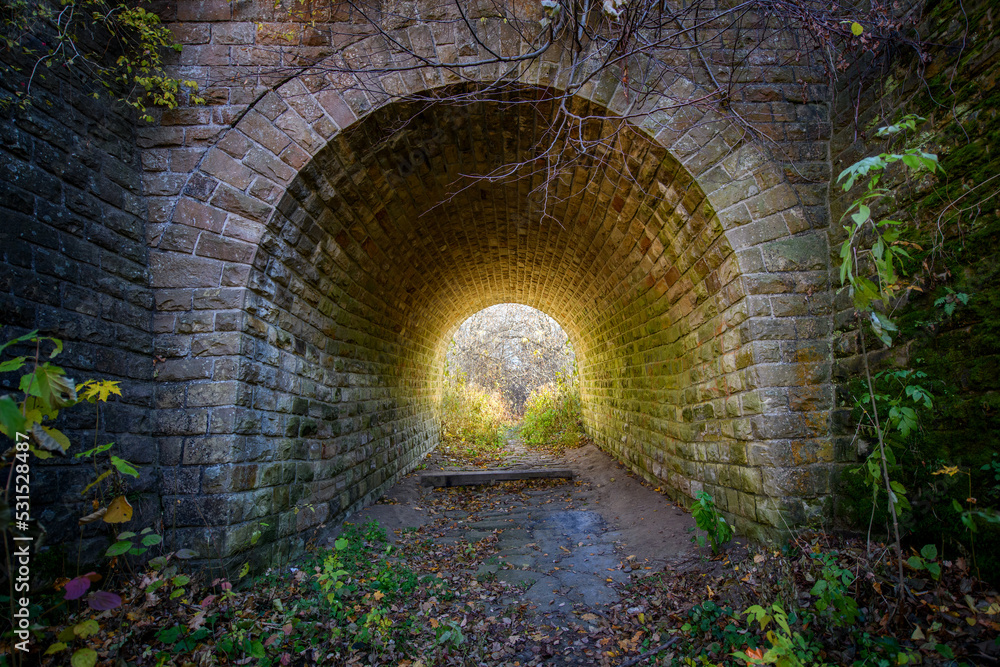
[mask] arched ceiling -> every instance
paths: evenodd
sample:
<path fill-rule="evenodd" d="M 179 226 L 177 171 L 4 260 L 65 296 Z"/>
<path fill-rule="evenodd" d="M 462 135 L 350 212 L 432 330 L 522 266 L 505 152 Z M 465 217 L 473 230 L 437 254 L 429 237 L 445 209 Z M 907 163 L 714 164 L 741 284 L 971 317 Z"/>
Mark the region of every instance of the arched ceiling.
<path fill-rule="evenodd" d="M 541 147 L 553 142 L 547 131 L 557 110 L 544 89 L 532 89 L 494 103 L 450 104 L 396 103 L 373 113 L 324 147 L 291 184 L 270 227 L 273 236 L 298 245 L 299 258 L 317 268 L 315 289 L 332 288 L 331 261 L 351 275 L 353 298 L 377 309 L 382 326 L 439 351 L 463 319 L 489 305 L 509 301 L 530 305 L 554 316 L 585 351 L 635 325 L 636 305 L 667 299 L 656 309 L 658 317 L 684 299 L 697 306 L 727 281 L 719 278 L 705 288 L 705 280 L 731 255 L 720 226 L 698 186 L 666 151 L 628 129 L 617 134 L 613 151 L 601 145 L 550 181 Z M 573 113 L 585 118 L 592 110 L 588 102 L 574 100 Z M 603 128 L 585 122 L 584 131 L 595 137 Z M 521 165 L 512 176 L 497 178 L 513 164 Z M 616 328 L 609 328 L 608 315 L 617 314 Z M 295 238 L 300 228 L 308 242 Z"/>

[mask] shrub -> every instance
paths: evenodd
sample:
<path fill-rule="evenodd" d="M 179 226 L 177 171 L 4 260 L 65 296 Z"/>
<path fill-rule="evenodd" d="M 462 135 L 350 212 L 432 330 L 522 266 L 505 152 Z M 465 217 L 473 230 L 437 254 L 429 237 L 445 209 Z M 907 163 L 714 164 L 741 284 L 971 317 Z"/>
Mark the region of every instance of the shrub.
<path fill-rule="evenodd" d="M 506 403 L 498 391 L 490 392 L 474 384 L 467 383 L 462 377 L 446 383 L 442 399 L 442 433 L 445 452 L 463 458 L 479 458 L 499 455 L 503 448 L 510 418 Z"/>
<path fill-rule="evenodd" d="M 557 381 L 534 389 L 525 404 L 525 411 L 521 428 L 521 435 L 525 443 L 530 446 L 563 449 L 577 446 L 582 435 L 581 422 L 582 418 L 579 386 L 575 379 L 567 381 L 563 376 L 558 376 Z"/>

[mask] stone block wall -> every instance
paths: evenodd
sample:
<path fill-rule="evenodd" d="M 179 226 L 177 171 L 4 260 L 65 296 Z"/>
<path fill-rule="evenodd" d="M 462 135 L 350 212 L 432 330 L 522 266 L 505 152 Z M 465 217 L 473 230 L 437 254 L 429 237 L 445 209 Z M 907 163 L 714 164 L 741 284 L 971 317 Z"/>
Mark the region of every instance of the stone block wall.
<path fill-rule="evenodd" d="M 437 404 L 447 340 L 464 318 L 493 303 L 516 300 L 548 312 L 567 329 L 579 352 L 588 433 L 637 472 L 686 499 L 704 487 L 744 533 L 763 534 L 828 511 L 831 480 L 842 458 L 829 440 L 831 307 L 826 208 L 829 128 L 825 92 L 813 63 L 783 65 L 804 46 L 793 36 L 767 38 L 744 29 L 737 48 L 753 49 L 760 60 L 746 72 L 728 73 L 717 58 L 694 57 L 675 72 L 650 72 L 650 81 L 682 100 L 705 96 L 720 76 L 750 77 L 731 102 L 739 120 L 695 106 L 637 111 L 623 85 L 623 72 L 611 69 L 581 87 L 569 102 L 578 113 L 632 115 L 615 152 L 584 157 L 546 190 L 538 174 L 497 182 L 463 179 L 513 161 L 531 161 L 560 95 L 572 81 L 568 53 L 558 47 L 519 74 L 522 88 L 497 102 L 421 107 L 400 99 L 457 90 L 453 73 L 411 71 L 364 77 L 335 71 L 342 58 L 396 58 L 356 15 L 315 4 L 304 14 L 270 2 L 180 1 L 156 6 L 185 48 L 171 71 L 200 83 L 208 105 L 163 111 L 155 124 L 136 129 L 148 217 L 145 233 L 154 354 L 166 361 L 156 364 L 149 422 L 170 538 L 207 556 L 240 555 L 257 529 L 264 533 L 254 555 L 263 561 L 284 559 L 301 545 L 307 531 L 372 500 L 437 441 Z M 403 41 L 442 57 L 477 58 L 512 45 L 503 21 L 483 15 L 486 44 L 477 45 L 456 29 L 449 10 L 426 3 L 414 17 L 388 26 Z M 497 67 L 465 69 L 466 88 L 492 81 Z M 327 57 L 334 70 L 321 75 L 300 65 Z M 750 120 L 762 135 L 752 141 L 741 122 Z"/>
<path fill-rule="evenodd" d="M 8 103 L 0 117 L 0 337 L 5 341 L 35 329 L 66 341 L 65 351 L 54 359 L 78 383 L 90 378 L 120 380 L 123 397 L 110 401 L 102 412 L 96 436 L 94 408 L 85 404 L 62 413 L 61 424 L 74 444 L 69 456 L 34 462 L 32 491 L 33 513 L 49 532 L 48 545 L 65 547 L 76 557 L 77 519 L 92 510 L 81 507 L 80 492 L 95 477 L 90 465 L 73 465 L 72 454 L 114 440 L 114 453 L 137 464 L 143 473 L 134 485 L 137 515 L 144 525 L 153 525 L 160 516 L 159 499 L 158 454 L 150 432 L 153 366 L 152 311 L 141 165 L 135 138 L 135 118 L 130 112 L 93 98 L 90 83 L 55 73 L 33 82 L 34 104 L 18 109 L 13 93 L 24 88 L 25 79 L 8 69 L 0 81 L 0 96 Z M 86 531 L 83 554 L 90 561 L 106 548 L 106 540 Z M 17 393 L 17 375 L 0 375 L 3 393 Z M 30 71 L 31 63 L 6 62 Z M 34 349 L 23 348 L 16 353 L 33 355 Z"/>

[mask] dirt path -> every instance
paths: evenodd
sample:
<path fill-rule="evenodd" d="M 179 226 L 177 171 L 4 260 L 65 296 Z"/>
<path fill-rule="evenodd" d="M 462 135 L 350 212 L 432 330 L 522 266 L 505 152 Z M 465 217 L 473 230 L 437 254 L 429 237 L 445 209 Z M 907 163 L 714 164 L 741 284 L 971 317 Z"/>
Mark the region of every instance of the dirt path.
<path fill-rule="evenodd" d="M 533 483 L 506 483 L 493 486 L 440 489 L 419 486 L 419 474 L 411 474 L 391 489 L 383 500 L 349 519 L 353 524 L 376 520 L 395 541 L 417 529 L 439 545 L 490 545 L 475 574 L 476 581 L 498 586 L 499 595 L 488 597 L 484 614 L 499 617 L 517 610 L 546 637 L 570 631 L 583 638 L 608 623 L 609 609 L 620 607 L 622 587 L 674 564 L 698 557 L 688 531 L 694 521 L 664 496 L 630 476 L 623 467 L 591 444 L 547 459 L 542 463 L 572 468 L 576 479 Z M 593 664 L 593 655 L 584 644 L 564 653 L 541 641 L 527 641 L 504 647 L 506 658 L 522 664 Z M 522 464 L 539 464 L 515 442 L 511 449 Z M 449 462 L 431 455 L 426 468 L 434 470 Z"/>

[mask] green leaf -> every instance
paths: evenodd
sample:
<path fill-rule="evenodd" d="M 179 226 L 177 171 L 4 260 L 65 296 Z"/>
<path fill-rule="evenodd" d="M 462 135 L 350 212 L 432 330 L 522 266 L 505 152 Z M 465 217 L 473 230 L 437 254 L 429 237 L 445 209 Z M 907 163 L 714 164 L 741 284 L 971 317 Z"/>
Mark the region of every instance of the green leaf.
<path fill-rule="evenodd" d="M 21 356 L 6 361 L 0 362 L 0 373 L 16 371 L 23 367 L 26 357 Z"/>
<path fill-rule="evenodd" d="M 143 537 L 141 541 L 142 545 L 149 547 L 158 544 L 162 543 L 162 537 L 157 534 L 151 534 Z"/>
<path fill-rule="evenodd" d="M 934 580 L 939 580 L 941 573 L 941 565 L 935 562 L 931 562 L 926 564 L 926 569 L 931 575 Z"/>
<path fill-rule="evenodd" d="M 924 563 L 919 557 L 915 556 L 911 556 L 906 561 L 908 565 L 912 568 L 916 570 L 920 570 L 924 569 Z"/>
<path fill-rule="evenodd" d="M 171 645 L 177 642 L 181 633 L 181 626 L 176 625 L 162 630 L 155 636 L 158 640 L 165 644 Z"/>
<path fill-rule="evenodd" d="M 175 586 L 184 586 L 190 582 L 190 577 L 186 575 L 181 574 L 175 576 L 170 582 Z"/>
<path fill-rule="evenodd" d="M 176 551 L 174 555 L 178 558 L 186 560 L 199 557 L 197 553 L 190 549 L 181 549 Z"/>
<path fill-rule="evenodd" d="M 932 544 L 928 544 L 923 547 L 920 551 L 921 555 L 927 560 L 931 561 L 936 559 L 938 554 L 937 550 L 936 545 Z"/>
<path fill-rule="evenodd" d="M 111 442 L 104 445 L 99 446 L 81 453 L 78 453 L 74 456 L 77 458 L 85 458 L 99 454 L 104 452 L 110 449 L 114 444 L 114 442 Z"/>
<path fill-rule="evenodd" d="M 857 225 L 860 226 L 870 218 L 870 208 L 864 204 L 860 204 L 858 208 L 859 209 L 857 213 L 852 214 L 852 218 Z"/>
<path fill-rule="evenodd" d="M 16 344 L 30 341 L 34 341 L 38 333 L 38 330 L 34 330 L 17 338 L 11 340 L 6 343 L 0 344 L 0 353 L 8 347 Z M 60 350 L 61 348 L 61 342 L 60 344 Z"/>
<path fill-rule="evenodd" d="M 863 34 L 864 30 L 863 26 L 857 22 L 853 22 L 851 26 L 851 31 L 854 36 L 859 36 Z"/>
<path fill-rule="evenodd" d="M 952 649 L 948 646 L 943 644 L 934 644 L 934 650 L 938 652 L 941 656 L 949 660 L 954 659 L 954 653 Z"/>
<path fill-rule="evenodd" d="M 127 461 L 114 455 L 110 457 L 111 463 L 120 473 L 138 478 L 140 473 Z"/>
<path fill-rule="evenodd" d="M 124 531 L 118 535 L 118 540 L 126 540 L 134 537 L 137 535 L 133 532 L 129 531 Z"/>
<path fill-rule="evenodd" d="M 132 548 L 132 543 L 129 541 L 118 541 L 107 550 L 105 555 L 108 557 L 113 557 L 125 554 Z"/>
<path fill-rule="evenodd" d="M 65 372 L 62 368 L 46 363 L 38 366 L 33 373 L 22 376 L 19 389 L 27 395 L 38 397 L 49 408 L 59 408 L 68 406 L 76 402 L 77 398 L 74 384 L 71 380 L 65 377 Z"/>
<path fill-rule="evenodd" d="M 43 655 L 50 655 L 64 650 L 69 647 L 66 643 L 62 642 L 56 642 L 49 647 Z"/>
<path fill-rule="evenodd" d="M 255 640 L 251 643 L 250 652 L 251 656 L 258 659 L 266 657 L 265 649 L 261 641 Z"/>
<path fill-rule="evenodd" d="M 25 433 L 25 420 L 18 406 L 9 395 L 0 396 L 0 432 L 13 440 L 16 438 L 16 433 Z"/>
<path fill-rule="evenodd" d="M 95 635 L 100 632 L 100 625 L 94 619 L 88 619 L 78 624 L 73 627 L 74 634 L 79 637 L 85 639 L 88 637 Z"/>
<path fill-rule="evenodd" d="M 71 659 L 71 667 L 93 667 L 96 665 L 98 657 L 96 651 L 90 648 L 82 648 L 75 651 Z"/>

